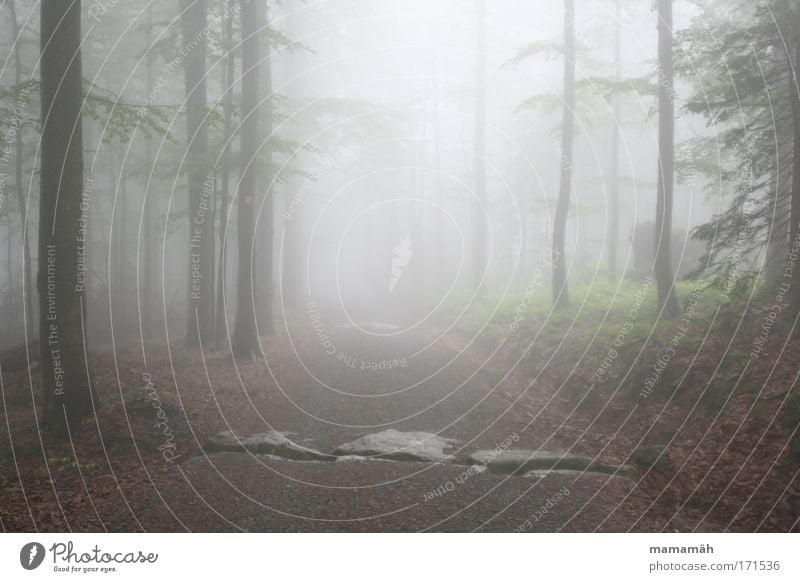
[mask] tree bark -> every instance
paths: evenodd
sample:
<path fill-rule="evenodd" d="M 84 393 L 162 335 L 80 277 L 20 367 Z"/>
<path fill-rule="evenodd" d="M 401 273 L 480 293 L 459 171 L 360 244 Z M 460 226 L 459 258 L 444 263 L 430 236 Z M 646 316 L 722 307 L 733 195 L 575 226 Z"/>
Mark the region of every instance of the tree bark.
<path fill-rule="evenodd" d="M 618 272 L 617 260 L 618 256 L 619 227 L 620 219 L 620 205 L 619 196 L 620 192 L 619 159 L 621 132 L 619 119 L 621 112 L 619 98 L 615 96 L 613 107 L 614 115 L 613 119 L 611 159 L 611 173 L 608 239 L 608 271 L 609 281 L 613 283 L 617 280 Z M 615 77 L 618 82 L 621 78 L 622 69 L 621 52 L 621 0 L 616 0 L 615 15 L 614 50 Z"/>
<path fill-rule="evenodd" d="M 255 203 L 257 187 L 256 156 L 258 144 L 258 131 L 259 47 L 257 22 L 259 9 L 258 0 L 240 0 L 242 28 L 242 86 L 241 105 L 242 113 L 241 136 L 241 175 L 237 194 L 238 226 L 238 261 L 236 326 L 232 340 L 232 351 L 236 358 L 251 358 L 256 354 L 257 346 L 255 311 L 255 283 L 254 272 L 256 255 L 254 243 Z"/>
<path fill-rule="evenodd" d="M 442 178 L 441 131 L 441 100 L 438 74 L 438 66 L 433 83 L 434 93 L 434 113 L 433 117 L 434 143 L 434 186 L 436 193 L 436 230 L 437 236 L 436 240 L 437 266 L 437 291 L 440 292 L 446 288 L 446 271 L 444 241 L 444 215 L 445 209 L 444 182 Z"/>
<path fill-rule="evenodd" d="M 141 279 L 139 303 L 141 311 L 142 334 L 144 339 L 152 339 L 155 333 L 154 308 L 156 295 L 154 291 L 155 287 L 156 258 L 155 251 L 155 207 L 158 200 L 146 190 L 144 198 L 142 235 L 143 241 L 143 262 L 140 267 L 142 275 Z M 147 95 L 150 95 L 153 88 L 154 80 L 152 48 L 153 5 L 149 4 L 147 11 L 146 36 L 147 55 L 146 60 L 146 83 Z M 153 159 L 151 140 L 145 136 L 144 153 L 145 159 L 148 163 Z"/>
<path fill-rule="evenodd" d="M 81 203 L 84 185 L 83 176 L 81 45 L 81 4 L 79 0 L 49 0 L 41 5 L 41 109 L 42 122 L 38 281 L 40 318 L 39 322 L 42 382 L 47 426 L 58 435 L 74 434 L 79 420 L 92 411 L 94 406 L 91 378 L 85 350 L 85 286 L 78 267 L 87 256 L 80 242 Z"/>
<path fill-rule="evenodd" d="M 575 38 L 575 0 L 565 0 L 564 29 L 564 108 L 563 113 L 559 193 L 556 208 L 553 232 L 553 299 L 556 310 L 569 305 L 569 298 L 567 280 L 565 248 L 566 227 L 570 203 L 572 182 L 575 121 L 575 59 L 576 55 Z"/>
<path fill-rule="evenodd" d="M 673 36 L 672 25 L 672 0 L 659 0 L 658 5 L 659 100 L 659 153 L 657 201 L 655 227 L 655 246 L 654 275 L 657 285 L 660 309 L 664 317 L 675 317 L 680 313 L 676 295 L 671 253 L 671 240 L 673 205 L 674 175 L 674 110 Z"/>
<path fill-rule="evenodd" d="M 224 68 L 223 79 L 223 121 L 225 143 L 221 176 L 219 219 L 219 257 L 217 273 L 217 289 L 216 298 L 217 302 L 215 320 L 215 341 L 218 349 L 221 344 L 226 327 L 225 294 L 225 288 L 227 264 L 227 245 L 228 203 L 230 196 L 230 173 L 231 164 L 230 139 L 232 131 L 233 99 L 233 89 L 236 57 L 233 45 L 233 18 L 228 16 L 223 29 L 223 49 L 225 56 L 223 63 Z M 229 0 L 229 5 L 236 0 Z"/>
<path fill-rule="evenodd" d="M 211 249 L 213 226 L 210 222 L 210 205 L 213 189 L 212 178 L 207 174 L 208 151 L 206 67 L 207 42 L 207 9 L 206 0 L 180 0 L 183 48 L 186 52 L 184 64 L 188 150 L 187 157 L 187 167 L 189 198 L 189 235 L 186 344 L 191 346 L 211 339 L 213 331 L 213 257 Z"/>
<path fill-rule="evenodd" d="M 23 167 L 24 145 L 23 124 L 21 118 L 16 131 L 14 144 L 15 152 L 15 179 L 16 193 L 21 216 L 23 255 L 23 293 L 24 303 L 23 316 L 25 320 L 25 330 L 27 338 L 32 338 L 35 322 L 34 307 L 35 303 L 32 276 L 32 265 L 27 221 L 28 213 L 27 202 L 23 188 Z M 17 102 L 24 98 L 21 90 L 22 76 L 21 41 L 16 9 L 15 0 L 9 0 L 9 7 L 11 19 L 12 35 L 14 42 L 15 89 Z"/>
<path fill-rule="evenodd" d="M 484 286 L 483 281 L 486 274 L 487 264 L 487 217 L 486 201 L 487 195 L 486 172 L 486 56 L 486 0 L 477 0 L 477 35 L 476 58 L 476 92 L 475 115 L 475 150 L 474 161 L 475 183 L 475 201 L 473 213 L 475 236 L 474 247 L 473 286 L 475 293 L 482 294 Z"/>
<path fill-rule="evenodd" d="M 300 191 L 300 179 L 290 176 L 287 182 L 285 192 L 285 208 L 288 213 L 283 216 L 284 234 L 284 246 L 281 259 L 282 267 L 282 304 L 289 309 L 296 309 L 303 297 L 301 267 L 304 262 L 302 247 L 303 215 L 303 205 L 298 198 Z M 284 56 L 284 78 L 288 88 L 296 87 L 296 83 L 293 79 L 299 68 L 297 51 L 286 50 Z M 288 36 L 292 39 L 298 36 L 297 15 L 290 14 L 285 17 Z M 295 163 L 301 163 L 303 153 L 299 151 L 294 154 Z M 291 91 L 290 97 L 298 97 L 297 91 Z"/>
<path fill-rule="evenodd" d="M 794 59 L 791 64 L 793 84 L 791 89 L 792 99 L 793 129 L 793 162 L 790 219 L 790 242 L 788 254 L 796 253 L 800 242 L 800 72 L 798 68 L 800 64 L 800 33 L 795 34 Z M 790 281 L 789 296 L 790 307 L 794 313 L 800 312 L 800 281 L 794 280 Z"/>
<path fill-rule="evenodd" d="M 258 322 L 257 329 L 262 335 L 271 335 L 273 331 L 274 267 L 274 178 L 272 165 L 273 155 L 271 144 L 273 125 L 272 121 L 273 115 L 271 49 L 269 41 L 262 32 L 269 28 L 269 2 L 263 1 L 263 13 L 260 8 L 255 15 L 257 19 L 256 32 L 258 39 L 263 39 L 266 52 L 265 58 L 255 60 L 264 76 L 263 93 L 266 97 L 264 101 L 263 145 L 253 153 L 257 157 L 260 150 L 266 174 L 266 181 L 268 188 L 258 209 L 258 220 L 256 230 L 256 239 L 258 248 L 263 254 L 255 273 L 258 282 L 257 289 Z M 261 165 L 253 158 L 257 168 Z"/>

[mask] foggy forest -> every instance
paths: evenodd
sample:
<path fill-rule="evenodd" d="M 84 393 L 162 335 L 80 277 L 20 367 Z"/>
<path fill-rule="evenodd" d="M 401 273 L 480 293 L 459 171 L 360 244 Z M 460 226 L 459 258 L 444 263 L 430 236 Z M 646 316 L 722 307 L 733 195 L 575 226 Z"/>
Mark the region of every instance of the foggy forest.
<path fill-rule="evenodd" d="M 800 532 L 800 357 L 800 282 L 800 65 L 800 2 L 781 0 L 0 0 L 0 527 L 9 532 Z"/>

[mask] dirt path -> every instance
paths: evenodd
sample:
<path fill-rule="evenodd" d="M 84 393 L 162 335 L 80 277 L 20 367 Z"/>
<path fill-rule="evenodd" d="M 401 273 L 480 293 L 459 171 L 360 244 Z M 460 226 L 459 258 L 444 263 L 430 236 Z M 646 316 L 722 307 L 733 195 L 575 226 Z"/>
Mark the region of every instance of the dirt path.
<path fill-rule="evenodd" d="M 445 462 L 427 463 L 374 460 L 341 460 L 334 462 L 296 462 L 248 452 L 217 452 L 196 456 L 181 463 L 179 483 L 155 496 L 133 499 L 132 508 L 145 530 L 304 531 L 563 531 L 681 529 L 667 507 L 652 504 L 633 480 L 586 472 L 556 471 L 529 476 L 497 474 L 464 464 L 464 458 L 480 449 L 503 450 L 508 448 L 565 452 L 575 445 L 558 436 L 559 418 L 537 418 L 528 408 L 512 403 L 526 386 L 518 382 L 499 382 L 498 370 L 484 369 L 472 351 L 453 349 L 432 330 L 394 335 L 380 324 L 358 330 L 341 327 L 304 342 L 283 342 L 281 350 L 270 349 L 269 369 L 248 380 L 242 373 L 244 391 L 252 407 L 247 421 L 219 410 L 225 427 L 240 436 L 271 430 L 286 431 L 296 444 L 329 453 L 345 442 L 385 430 L 429 432 L 455 441 Z M 271 386 L 265 399 L 264 385 Z"/>

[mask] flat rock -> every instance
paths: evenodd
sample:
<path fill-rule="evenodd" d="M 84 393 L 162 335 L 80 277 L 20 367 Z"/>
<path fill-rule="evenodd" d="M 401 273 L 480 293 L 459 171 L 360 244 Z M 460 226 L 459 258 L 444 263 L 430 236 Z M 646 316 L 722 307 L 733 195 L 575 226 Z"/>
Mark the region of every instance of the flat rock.
<path fill-rule="evenodd" d="M 633 467 L 626 465 L 616 465 L 600 462 L 588 457 L 577 456 L 543 451 L 535 451 L 520 449 L 507 449 L 502 451 L 494 450 L 480 450 L 469 456 L 468 463 L 486 466 L 490 472 L 505 474 L 522 474 L 545 471 L 582 471 L 607 474 L 632 479 L 636 477 L 636 471 Z"/>
<path fill-rule="evenodd" d="M 274 431 L 256 434 L 244 437 L 238 437 L 228 430 L 216 434 L 210 438 L 205 448 L 206 452 L 240 452 L 245 450 L 255 454 L 263 454 L 290 460 L 301 461 L 326 461 L 335 460 L 330 456 L 310 448 L 301 446 L 288 439 L 285 433 Z"/>
<path fill-rule="evenodd" d="M 332 453 L 337 456 L 358 457 L 374 457 L 386 460 L 413 462 L 437 462 L 446 460 L 448 456 L 444 451 L 454 445 L 457 441 L 453 439 L 445 438 L 429 432 L 400 432 L 393 429 L 389 429 L 381 432 L 370 434 L 340 446 Z"/>

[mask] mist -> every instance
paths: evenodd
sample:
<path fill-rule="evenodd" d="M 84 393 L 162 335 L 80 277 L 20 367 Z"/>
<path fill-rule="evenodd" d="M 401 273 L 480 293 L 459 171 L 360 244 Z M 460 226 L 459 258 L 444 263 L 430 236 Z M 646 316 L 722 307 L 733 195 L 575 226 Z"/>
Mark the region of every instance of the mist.
<path fill-rule="evenodd" d="M 0 437 L 2 524 L 5 531 L 794 531 L 800 519 L 796 331 L 800 289 L 793 279 L 800 225 L 800 95 L 796 81 L 800 17 L 794 2 L 566 0 L 372 1 L 177 0 L 168 2 L 4 0 L 0 28 L 0 364 L 6 433 Z"/>

